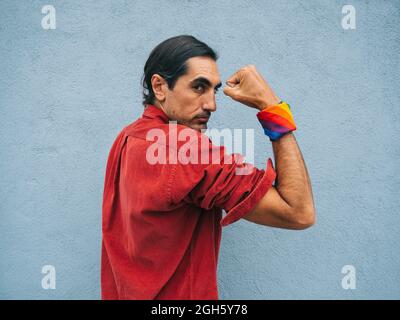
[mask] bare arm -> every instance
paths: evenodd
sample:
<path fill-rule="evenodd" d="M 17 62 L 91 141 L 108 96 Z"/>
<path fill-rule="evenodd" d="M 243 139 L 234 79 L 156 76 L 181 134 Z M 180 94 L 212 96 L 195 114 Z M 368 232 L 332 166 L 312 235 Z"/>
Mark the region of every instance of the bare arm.
<path fill-rule="evenodd" d="M 303 157 L 293 133 L 288 133 L 272 143 L 275 160 L 275 169 L 277 173 L 275 186 L 270 187 L 268 191 L 251 212 L 247 214 L 244 218 L 255 223 L 270 226 L 291 229 L 304 229 L 314 224 L 315 220 L 315 210 L 310 179 L 307 170 Z M 224 93 L 234 99 L 248 106 L 261 110 L 267 106 L 277 104 L 279 100 L 268 84 L 257 70 L 254 65 L 249 65 L 242 68 L 226 81 L 227 87 L 224 88 Z"/>
<path fill-rule="evenodd" d="M 252 211 L 243 218 L 245 219 L 263 225 L 292 229 L 304 229 L 314 224 L 315 220 L 315 211 L 311 184 L 305 163 L 295 137 L 292 133 L 288 133 L 276 141 L 272 142 L 275 161 L 275 168 L 277 175 L 275 183 L 275 187 L 271 187 L 265 195 Z"/>

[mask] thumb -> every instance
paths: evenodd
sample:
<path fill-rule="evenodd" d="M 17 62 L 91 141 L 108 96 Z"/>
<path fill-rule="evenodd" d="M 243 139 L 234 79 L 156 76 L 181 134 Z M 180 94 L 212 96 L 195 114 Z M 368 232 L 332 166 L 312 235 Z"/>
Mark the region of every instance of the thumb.
<path fill-rule="evenodd" d="M 227 84 L 227 86 L 225 86 L 223 90 L 224 94 L 233 98 L 236 95 L 237 87 L 232 86 L 234 85 Z"/>
<path fill-rule="evenodd" d="M 226 84 L 231 87 L 235 86 L 239 84 L 241 79 L 241 72 L 239 71 L 235 73 L 232 76 L 227 79 Z"/>
<path fill-rule="evenodd" d="M 238 85 L 240 82 L 240 80 L 236 74 L 234 75 L 226 81 L 226 85 L 230 87 L 234 87 Z"/>

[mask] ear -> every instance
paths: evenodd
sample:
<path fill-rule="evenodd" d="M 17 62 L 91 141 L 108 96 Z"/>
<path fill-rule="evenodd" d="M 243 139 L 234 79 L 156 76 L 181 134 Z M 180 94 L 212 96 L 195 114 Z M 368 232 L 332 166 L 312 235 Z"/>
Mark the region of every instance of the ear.
<path fill-rule="evenodd" d="M 160 101 L 164 101 L 166 98 L 166 94 L 168 89 L 168 85 L 166 80 L 161 76 L 157 74 L 153 74 L 151 79 L 151 83 L 155 97 Z"/>

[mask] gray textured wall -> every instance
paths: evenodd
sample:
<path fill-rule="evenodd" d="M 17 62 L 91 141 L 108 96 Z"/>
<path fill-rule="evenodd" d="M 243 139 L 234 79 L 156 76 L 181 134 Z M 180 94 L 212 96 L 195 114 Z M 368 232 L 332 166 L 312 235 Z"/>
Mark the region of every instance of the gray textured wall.
<path fill-rule="evenodd" d="M 350 1 L 356 10 L 356 30 L 344 30 L 341 25 L 343 1 L 39 1 L 2 1 L 0 5 L 0 189 L 0 298 L 96 299 L 100 297 L 100 282 L 101 201 L 106 158 L 114 138 L 122 127 L 139 117 L 142 111 L 140 82 L 143 66 L 151 49 L 166 38 L 180 34 L 192 34 L 216 49 L 220 55 L 218 63 L 223 81 L 244 64 L 255 64 L 280 97 L 291 103 L 298 129 L 295 133 L 311 175 L 318 216 L 317 224 L 313 228 L 300 232 L 268 228 L 241 221 L 224 229 L 219 268 L 220 295 L 222 299 L 331 299 L 400 298 L 399 205 L 399 49 L 399 1 Z M 264 136 L 255 116 L 255 111 L 230 100 L 221 93 L 218 99 L 218 109 L 210 123 L 211 128 L 256 128 L 256 165 L 263 169 L 267 157 L 273 157 L 270 141 Z M 41 25 L 42 16 L 41 8 L 48 3 L 56 8 L 56 30 L 44 30 Z M 56 267 L 56 290 L 42 289 L 42 266 L 48 264 Z M 344 290 L 341 286 L 343 265 L 353 265 L 356 269 L 356 289 Z"/>

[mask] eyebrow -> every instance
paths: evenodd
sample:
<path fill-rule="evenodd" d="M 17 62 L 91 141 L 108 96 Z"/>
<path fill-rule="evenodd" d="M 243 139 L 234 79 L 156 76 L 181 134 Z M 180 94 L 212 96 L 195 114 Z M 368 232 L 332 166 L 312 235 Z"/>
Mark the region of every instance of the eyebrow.
<path fill-rule="evenodd" d="M 207 78 L 203 77 L 198 77 L 191 81 L 191 84 L 199 83 L 204 85 L 210 87 L 212 86 L 210 81 Z M 214 88 L 218 90 L 222 85 L 222 84 L 220 81 Z"/>

